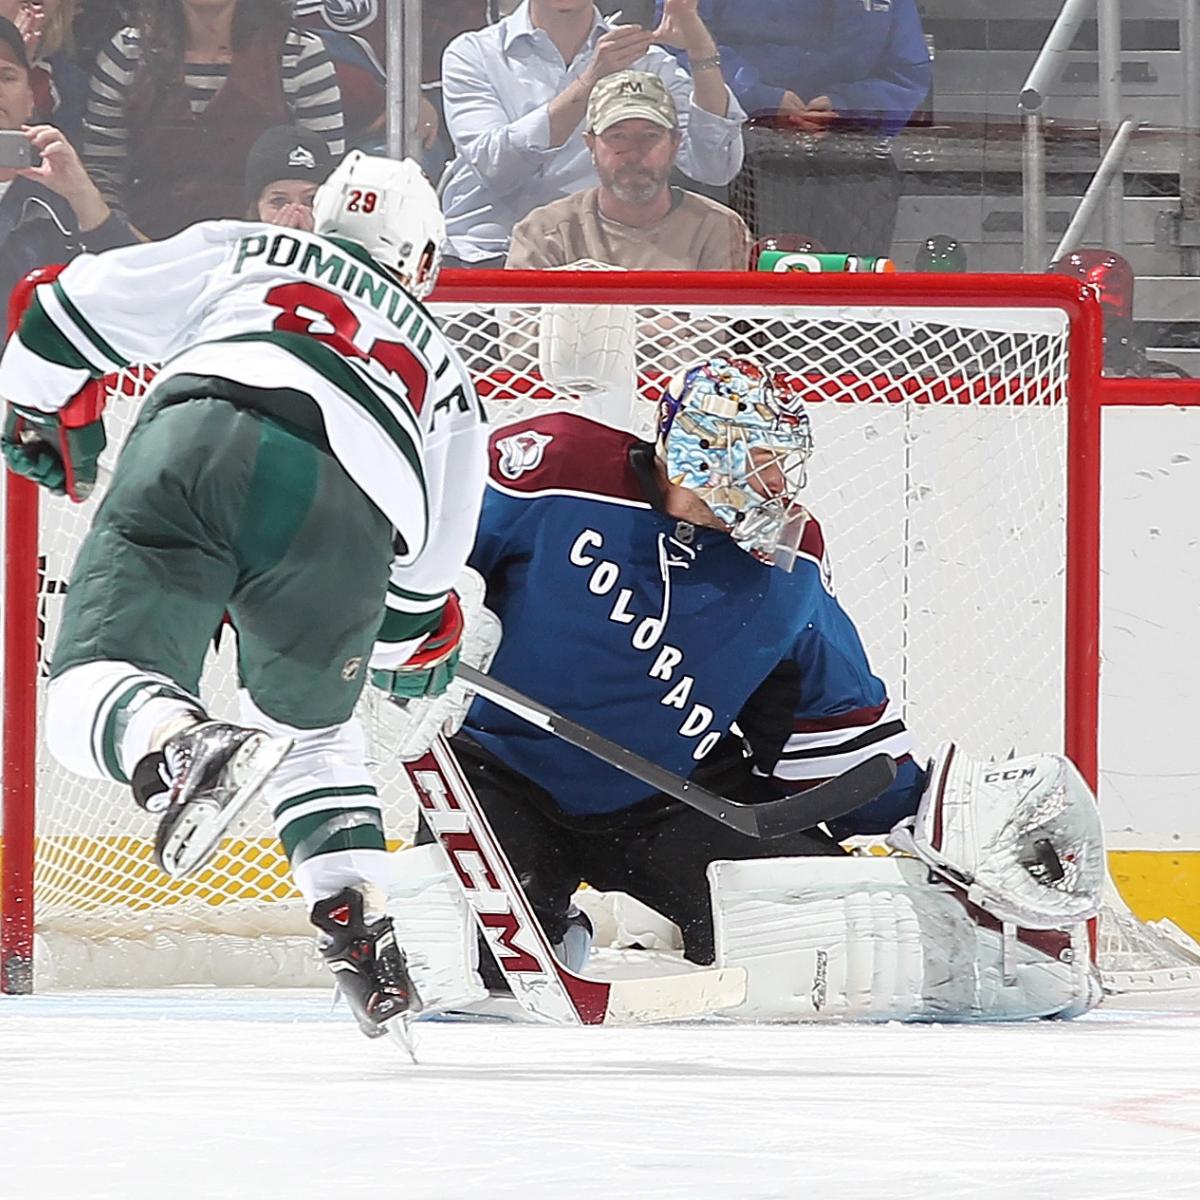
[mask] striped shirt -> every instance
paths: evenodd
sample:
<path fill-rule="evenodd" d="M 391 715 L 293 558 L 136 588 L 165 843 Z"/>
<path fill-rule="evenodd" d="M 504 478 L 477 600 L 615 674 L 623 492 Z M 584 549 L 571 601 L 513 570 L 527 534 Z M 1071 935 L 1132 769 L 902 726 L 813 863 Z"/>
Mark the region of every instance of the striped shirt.
<path fill-rule="evenodd" d="M 129 136 L 126 109 L 141 58 L 140 34 L 136 28 L 128 27 L 118 31 L 98 57 L 90 85 L 84 124 L 83 158 L 85 166 L 110 206 L 122 212 Z M 281 55 L 281 79 L 283 92 L 296 124 L 322 134 L 335 161 L 345 153 L 344 124 L 335 70 L 317 34 L 289 28 Z M 229 74 L 229 63 L 190 63 L 185 64 L 185 87 L 192 113 L 200 115 L 223 85 Z"/>

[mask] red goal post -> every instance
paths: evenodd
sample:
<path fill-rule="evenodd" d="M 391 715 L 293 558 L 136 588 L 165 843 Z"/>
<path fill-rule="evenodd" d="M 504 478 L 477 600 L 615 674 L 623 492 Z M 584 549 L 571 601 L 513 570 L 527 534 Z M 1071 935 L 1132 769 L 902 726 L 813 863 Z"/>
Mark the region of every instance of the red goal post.
<path fill-rule="evenodd" d="M 831 541 L 837 583 L 878 670 L 927 751 L 933 735 L 960 737 L 970 715 L 975 752 L 1065 749 L 1094 787 L 1097 773 L 1101 312 L 1092 290 L 1062 276 L 1035 276 L 445 271 L 429 306 L 465 360 L 495 423 L 562 406 L 649 432 L 656 389 L 679 366 L 718 354 L 754 354 L 791 377 L 812 402 L 816 453 L 808 500 Z M 292 903 L 285 868 L 271 857 L 269 825 L 246 832 L 213 877 L 172 892 L 146 876 L 143 815 L 118 791 L 72 780 L 50 763 L 37 731 L 38 700 L 67 564 L 79 545 L 89 510 L 38 497 L 36 487 L 9 475 L 6 516 L 2 989 L 30 989 L 36 937 L 62 922 L 83 939 L 112 941 L 197 909 L 201 940 L 236 912 L 236 937 L 254 938 L 253 923 Z M 386 753 L 386 730 L 374 754 L 400 813 L 411 800 Z M 112 404 L 109 421 L 125 427 L 131 410 Z"/>

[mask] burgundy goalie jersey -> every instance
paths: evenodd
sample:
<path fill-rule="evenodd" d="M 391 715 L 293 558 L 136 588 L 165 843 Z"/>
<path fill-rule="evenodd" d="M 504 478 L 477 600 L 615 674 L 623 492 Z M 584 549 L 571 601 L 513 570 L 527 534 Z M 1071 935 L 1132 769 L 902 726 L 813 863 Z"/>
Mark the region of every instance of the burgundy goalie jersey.
<path fill-rule="evenodd" d="M 660 511 L 652 447 L 630 435 L 573 415 L 551 413 L 501 428 L 491 437 L 489 482 L 472 562 L 487 584 L 487 603 L 503 620 L 503 639 L 491 671 L 496 678 L 680 775 L 691 776 L 718 749 L 728 759 L 733 725 L 741 735 L 737 758 L 763 795 L 801 791 L 883 750 L 901 761 L 897 781 L 886 794 L 838 825 L 837 834 L 881 832 L 916 808 L 923 776 L 909 756 L 911 738 L 870 667 L 855 627 L 832 592 L 820 526 L 810 518 L 793 572 L 762 564 L 721 532 L 685 523 Z M 580 816 L 614 813 L 649 798 L 652 788 L 477 698 L 464 729 L 486 749 L 549 792 L 566 814 Z"/>

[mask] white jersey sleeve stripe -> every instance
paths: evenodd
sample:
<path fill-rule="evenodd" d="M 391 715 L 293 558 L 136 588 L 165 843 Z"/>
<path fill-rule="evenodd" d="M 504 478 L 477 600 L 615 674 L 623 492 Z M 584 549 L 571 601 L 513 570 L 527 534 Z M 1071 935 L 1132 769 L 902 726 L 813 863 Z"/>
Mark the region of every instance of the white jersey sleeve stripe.
<path fill-rule="evenodd" d="M 427 599 L 419 600 L 398 593 L 398 589 L 389 585 L 387 600 L 388 608 L 397 612 L 412 614 L 422 614 L 440 611 L 446 600 L 446 594 Z"/>
<path fill-rule="evenodd" d="M 904 730 L 893 735 L 850 750 L 839 751 L 834 747 L 825 755 L 800 759 L 782 759 L 777 762 L 772 773 L 774 778 L 790 781 L 817 781 L 833 777 L 880 753 L 886 753 L 898 759 L 911 754 L 912 738 L 908 730 Z"/>
<path fill-rule="evenodd" d="M 72 349 L 91 366 L 94 374 L 101 375 L 119 370 L 127 364 L 93 328 L 66 296 L 58 281 L 36 287 L 34 298 L 46 319 L 46 324 L 40 327 L 49 337 L 51 343 L 44 348 L 36 344 L 29 347 L 54 361 L 61 361 L 52 344 L 55 332 Z"/>

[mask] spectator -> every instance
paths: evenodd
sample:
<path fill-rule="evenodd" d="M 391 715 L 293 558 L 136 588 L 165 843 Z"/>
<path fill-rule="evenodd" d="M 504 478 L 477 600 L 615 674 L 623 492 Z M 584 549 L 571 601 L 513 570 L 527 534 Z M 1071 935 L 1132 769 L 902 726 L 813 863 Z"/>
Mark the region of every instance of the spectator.
<path fill-rule="evenodd" d="M 344 153 L 344 126 L 335 70 L 318 36 L 291 25 L 291 0 L 148 0 L 141 23 L 118 31 L 98 58 L 87 105 L 83 157 L 110 205 L 127 213 L 135 226 L 150 238 L 169 236 L 198 219 L 240 216 L 244 209 L 244 175 L 249 149 L 264 129 L 291 121 L 323 136 L 334 159 Z"/>
<path fill-rule="evenodd" d="M 534 210 L 515 227 L 506 265 L 515 268 L 560 267 L 584 259 L 628 269 L 747 269 L 750 241 L 748 230 L 739 216 L 715 201 L 668 185 L 681 139 L 677 110 L 669 90 L 657 75 L 626 69 L 603 78 L 591 94 L 584 136 L 600 180 L 598 187 L 583 190 Z"/>
<path fill-rule="evenodd" d="M 445 50 L 456 37 L 465 32 L 481 29 L 489 23 L 489 0 L 439 0 L 439 3 L 427 3 L 423 10 L 422 51 L 422 80 L 423 94 L 432 108 L 432 125 L 423 138 L 426 153 L 423 165 L 430 178 L 439 178 L 447 163 L 454 156 L 454 147 L 446 126 L 442 80 L 442 63 Z M 422 120 L 428 115 L 422 110 Z"/>
<path fill-rule="evenodd" d="M 79 62 L 93 64 L 101 51 L 121 28 L 136 24 L 139 8 L 139 0 L 78 0 L 78 14 L 74 23 L 73 33 Z"/>
<path fill-rule="evenodd" d="M 932 70 L 915 0 L 792 0 L 699 0 L 699 12 L 717 43 L 731 89 L 750 116 L 788 115 L 809 132 L 821 134 L 836 116 L 888 136 L 899 132 L 928 93 Z M 658 11 L 663 12 L 664 0 L 656 0 Z"/>
<path fill-rule="evenodd" d="M 731 88 L 752 118 L 776 118 L 775 125 L 747 130 L 746 165 L 731 191 L 732 202 L 759 236 L 803 230 L 837 252 L 888 255 L 900 192 L 899 174 L 890 154 L 890 141 L 926 97 L 933 74 L 915 0 L 757 0 L 700 0 L 700 13 L 715 38 Z"/>
<path fill-rule="evenodd" d="M 22 35 L 10 20 L 0 18 L 0 129 L 24 131 L 41 156 L 41 163 L 29 168 L 0 170 L 0 290 L 5 305 L 11 288 L 31 269 L 69 259 L 81 250 L 99 251 L 137 240 L 126 223 L 113 216 L 67 138 L 55 128 L 47 125 L 27 126 L 34 108 L 31 72 Z"/>
<path fill-rule="evenodd" d="M 72 30 L 75 13 L 75 0 L 39 0 L 38 4 L 24 0 L 0 0 L 0 16 L 13 22 L 24 37 L 27 57 L 31 64 L 31 85 L 34 97 L 34 119 L 39 122 L 52 122 L 70 138 L 75 139 L 80 132 L 88 82 L 87 72 L 74 60 Z"/>
<path fill-rule="evenodd" d="M 336 69 L 346 123 L 348 143 L 372 152 L 384 152 L 386 144 L 386 24 L 387 0 L 368 0 L 348 5 L 342 0 L 295 0 L 297 24 L 320 35 Z M 422 11 L 422 90 L 417 128 L 423 150 L 420 163 L 428 176 L 437 178 L 449 157 L 452 147 L 442 125 L 440 85 L 441 56 L 448 42 L 461 33 L 487 24 L 487 0 L 441 0 L 436 4 L 427 4 Z"/>
<path fill-rule="evenodd" d="M 247 160 L 245 184 L 248 219 L 309 231 L 313 230 L 312 207 L 317 189 L 332 171 L 334 164 L 323 138 L 310 130 L 289 126 L 278 126 L 265 131 L 252 147 Z"/>
<path fill-rule="evenodd" d="M 591 0 L 524 0 L 511 15 L 486 29 L 461 35 L 446 50 L 442 69 L 446 119 L 458 154 L 447 170 L 443 197 L 451 256 L 468 265 L 501 265 L 515 223 L 537 207 L 596 183 L 596 173 L 579 127 L 594 87 L 607 75 L 631 66 L 658 75 L 673 95 L 680 117 L 679 165 L 690 177 L 713 184 L 728 183 L 742 162 L 741 125 L 744 114 L 725 86 L 715 45 L 697 14 L 697 0 L 667 0 L 662 22 L 652 33 L 637 26 L 614 26 L 599 16 Z M 691 54 L 691 76 L 653 41 L 683 48 Z"/>

